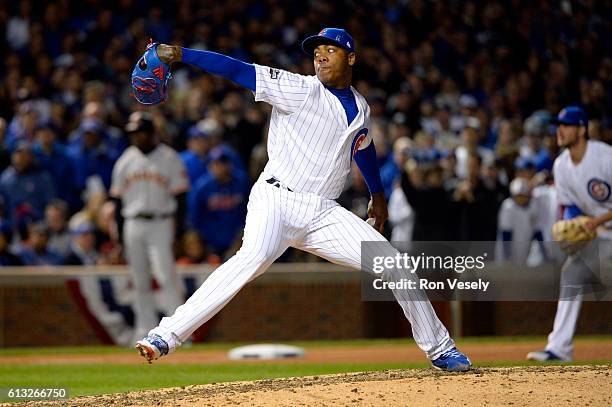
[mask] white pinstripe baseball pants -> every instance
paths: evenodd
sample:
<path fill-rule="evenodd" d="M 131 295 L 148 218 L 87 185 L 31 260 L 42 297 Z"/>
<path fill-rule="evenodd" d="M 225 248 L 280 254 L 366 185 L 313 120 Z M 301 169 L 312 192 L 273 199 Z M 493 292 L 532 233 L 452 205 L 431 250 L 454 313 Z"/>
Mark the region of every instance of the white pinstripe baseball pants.
<path fill-rule="evenodd" d="M 171 350 L 177 347 L 199 327 L 211 318 L 227 304 L 246 283 L 260 275 L 290 246 L 307 251 L 335 263 L 357 269 L 361 269 L 361 241 L 385 241 L 384 237 L 351 212 L 338 205 L 335 201 L 312 194 L 295 193 L 266 183 L 267 176 L 263 174 L 251 191 L 242 248 L 232 258 L 216 269 L 195 293 L 169 317 L 163 318 L 159 326 L 150 331 L 167 341 Z M 412 327 L 413 336 L 418 346 L 433 360 L 455 345 L 447 330 L 436 315 L 424 292 L 398 290 L 394 294 Z M 383 249 L 388 253 L 377 253 L 377 255 L 394 255 L 398 252 L 387 242 Z"/>
<path fill-rule="evenodd" d="M 558 302 L 552 331 L 548 337 L 548 342 L 545 349 L 551 351 L 564 360 L 573 360 L 573 338 L 576 328 L 584 295 L 584 279 L 593 284 L 593 276 L 608 278 L 609 274 L 602 273 L 604 265 L 612 259 L 612 242 L 607 239 L 598 238 L 576 254 L 568 256 L 562 267 L 560 283 L 560 298 Z M 609 281 L 604 282 L 609 285 Z"/>

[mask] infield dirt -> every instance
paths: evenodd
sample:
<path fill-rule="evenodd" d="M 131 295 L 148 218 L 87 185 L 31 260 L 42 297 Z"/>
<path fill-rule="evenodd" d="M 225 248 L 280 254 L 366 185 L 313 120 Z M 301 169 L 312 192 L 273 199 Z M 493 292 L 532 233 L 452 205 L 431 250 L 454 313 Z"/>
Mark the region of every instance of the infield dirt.
<path fill-rule="evenodd" d="M 426 369 L 401 370 L 254 381 L 192 386 L 150 391 L 143 391 L 112 395 L 75 398 L 61 404 L 71 406 L 232 406 L 240 405 L 253 406 L 442 406 L 450 405 L 471 406 L 612 406 L 612 368 L 608 366 L 530 366 L 505 368 L 478 368 L 469 373 L 453 374 Z"/>

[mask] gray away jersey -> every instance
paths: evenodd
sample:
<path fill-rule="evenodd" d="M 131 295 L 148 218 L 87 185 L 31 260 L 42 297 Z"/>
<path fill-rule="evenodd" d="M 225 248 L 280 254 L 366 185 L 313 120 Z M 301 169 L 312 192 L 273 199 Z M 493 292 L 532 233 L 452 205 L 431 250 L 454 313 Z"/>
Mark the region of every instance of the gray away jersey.
<path fill-rule="evenodd" d="M 135 145 L 126 149 L 113 168 L 110 196 L 121 197 L 123 206 L 122 215 L 126 217 L 132 217 L 139 213 L 167 214 L 172 213 L 176 210 L 176 201 L 173 196 L 189 190 L 189 182 L 184 164 L 177 153 L 171 148 L 161 143 L 150 154 L 143 154 Z"/>

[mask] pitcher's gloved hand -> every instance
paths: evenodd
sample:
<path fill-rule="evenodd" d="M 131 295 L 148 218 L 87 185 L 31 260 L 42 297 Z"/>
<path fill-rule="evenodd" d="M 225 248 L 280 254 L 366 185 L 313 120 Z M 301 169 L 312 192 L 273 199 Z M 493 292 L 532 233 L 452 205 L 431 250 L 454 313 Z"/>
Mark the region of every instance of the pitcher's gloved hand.
<path fill-rule="evenodd" d="M 180 61 L 181 55 L 181 51 L 180 47 L 162 45 L 151 41 L 148 45 L 143 55 L 137 63 L 132 73 L 131 82 L 134 96 L 139 103 L 150 105 L 154 105 L 165 101 L 168 96 L 168 91 L 169 81 L 171 77 L 170 66 L 170 62 Z M 161 55 L 157 55 L 159 50 Z"/>
<path fill-rule="evenodd" d="M 157 47 L 157 54 L 160 60 L 164 63 L 169 65 L 175 62 L 180 62 L 182 59 L 182 49 L 180 46 L 176 46 L 163 44 L 159 44 Z"/>

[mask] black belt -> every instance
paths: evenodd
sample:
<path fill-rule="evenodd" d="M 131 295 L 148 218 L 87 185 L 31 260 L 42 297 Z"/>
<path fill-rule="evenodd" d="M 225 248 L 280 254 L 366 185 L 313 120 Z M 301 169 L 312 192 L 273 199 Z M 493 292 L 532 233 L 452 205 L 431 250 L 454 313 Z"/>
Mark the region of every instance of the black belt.
<path fill-rule="evenodd" d="M 148 220 L 148 221 L 159 220 L 167 219 L 173 217 L 174 213 L 162 214 L 157 214 L 151 213 L 143 212 L 135 215 L 129 218 L 131 219 Z"/>
<path fill-rule="evenodd" d="M 291 189 L 281 184 L 280 181 L 273 177 L 272 177 L 268 179 L 267 178 L 266 182 L 278 188 L 285 187 L 288 191 L 293 192 Z"/>

